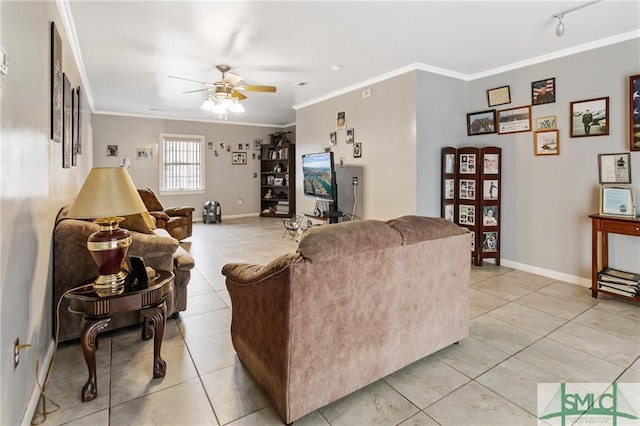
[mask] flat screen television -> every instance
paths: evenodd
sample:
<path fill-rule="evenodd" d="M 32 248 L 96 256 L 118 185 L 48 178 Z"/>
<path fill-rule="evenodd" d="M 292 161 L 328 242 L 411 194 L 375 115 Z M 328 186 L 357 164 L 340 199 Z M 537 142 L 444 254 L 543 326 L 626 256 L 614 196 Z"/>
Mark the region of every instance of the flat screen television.
<path fill-rule="evenodd" d="M 337 203 L 337 188 L 333 157 L 333 152 L 325 152 L 302 155 L 302 161 L 303 181 L 304 195 L 320 201 L 332 202 L 334 209 Z"/>

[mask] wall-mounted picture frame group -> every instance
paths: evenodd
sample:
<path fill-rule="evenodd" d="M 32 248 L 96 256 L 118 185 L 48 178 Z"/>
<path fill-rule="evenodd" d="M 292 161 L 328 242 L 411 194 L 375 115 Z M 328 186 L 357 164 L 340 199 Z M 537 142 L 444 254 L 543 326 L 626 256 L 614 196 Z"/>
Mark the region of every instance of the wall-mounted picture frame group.
<path fill-rule="evenodd" d="M 555 78 L 547 78 L 547 79 L 536 81 L 531 83 L 531 100 L 532 105 L 539 105 L 551 103 L 554 103 L 556 99 L 555 92 Z"/>
<path fill-rule="evenodd" d="M 232 155 L 232 165 L 246 165 L 247 163 L 247 153 L 245 152 L 233 152 Z"/>
<path fill-rule="evenodd" d="M 534 155 L 538 156 L 553 155 L 559 155 L 559 131 L 554 129 L 550 130 L 546 130 L 538 131 L 534 132 Z"/>
<path fill-rule="evenodd" d="M 570 102 L 570 137 L 584 137 L 609 135 L 609 97 L 597 98 Z"/>
<path fill-rule="evenodd" d="M 496 133 L 496 110 L 487 110 L 485 111 L 473 112 L 467 114 L 467 128 L 468 136 Z"/>
<path fill-rule="evenodd" d="M 492 89 L 487 90 L 488 106 L 490 107 L 507 104 L 511 103 L 510 94 L 510 87 L 508 86 L 504 86 Z"/>
<path fill-rule="evenodd" d="M 617 153 L 615 154 L 598 154 L 599 184 L 631 184 L 631 160 L 630 153 Z"/>
<path fill-rule="evenodd" d="M 629 136 L 630 140 L 630 151 L 640 151 L 640 74 L 630 76 L 629 81 L 629 120 L 630 132 Z"/>
<path fill-rule="evenodd" d="M 502 134 L 522 132 L 526 132 L 531 130 L 531 106 L 522 106 L 519 107 L 497 111 L 498 130 L 498 134 Z"/>
<path fill-rule="evenodd" d="M 635 217 L 634 191 L 632 187 L 619 187 L 602 185 L 600 193 L 600 214 L 605 215 L 625 217 Z"/>

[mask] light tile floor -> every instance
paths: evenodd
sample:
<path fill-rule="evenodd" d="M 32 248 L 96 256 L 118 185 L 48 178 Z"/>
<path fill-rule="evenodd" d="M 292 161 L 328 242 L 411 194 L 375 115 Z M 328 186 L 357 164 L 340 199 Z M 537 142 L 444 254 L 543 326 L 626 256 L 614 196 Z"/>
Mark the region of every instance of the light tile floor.
<path fill-rule="evenodd" d="M 471 268 L 470 337 L 423 359 L 297 421 L 297 425 L 536 425 L 536 384 L 540 382 L 640 382 L 640 306 L 604 296 L 594 300 L 586 288 L 490 264 Z M 45 425 L 282 425 L 270 403 L 238 360 L 230 340 L 230 302 L 221 273 L 222 265 L 232 262 L 267 263 L 278 255 L 294 251 L 297 244 L 285 235 L 281 220 L 258 217 L 226 220 L 217 224 L 195 224 L 193 237 L 182 243 L 193 254 L 196 264 L 189 287 L 188 310 L 167 323 L 162 351 L 168 367 L 165 379 L 152 379 L 153 341 L 141 341 L 139 327 L 125 329 L 101 336 L 98 354 L 98 399 L 87 403 L 80 402 L 80 390 L 86 378 L 86 368 L 79 343 L 60 345 L 46 393 L 63 408 L 47 417 Z"/>

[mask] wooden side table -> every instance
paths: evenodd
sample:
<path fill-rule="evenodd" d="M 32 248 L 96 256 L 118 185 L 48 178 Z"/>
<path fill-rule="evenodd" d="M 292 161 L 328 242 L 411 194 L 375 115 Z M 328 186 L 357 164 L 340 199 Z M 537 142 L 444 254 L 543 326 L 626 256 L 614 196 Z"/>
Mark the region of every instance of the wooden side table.
<path fill-rule="evenodd" d="M 602 292 L 612 296 L 640 302 L 640 297 L 631 298 L 604 290 L 598 290 L 598 282 L 599 262 L 602 269 L 608 266 L 608 233 L 640 237 L 640 218 L 622 218 L 593 214 L 588 216 L 592 219 L 592 283 L 591 290 L 593 298 L 597 298 L 598 292 Z M 598 234 L 601 234 L 600 244 L 598 244 Z"/>
<path fill-rule="evenodd" d="M 133 291 L 126 289 L 122 294 L 105 297 L 98 296 L 93 290 L 90 285 L 92 281 L 86 283 L 83 287 L 65 294 L 70 303 L 69 308 L 70 312 L 84 315 L 81 324 L 83 331 L 81 339 L 84 357 L 88 367 L 88 379 L 83 387 L 81 395 L 83 403 L 97 398 L 96 359 L 97 335 L 109 324 L 112 315 L 133 311 L 141 311 L 143 317 L 142 338 L 147 340 L 154 336 L 153 378 L 165 377 L 166 365 L 160 354 L 167 312 L 165 299 L 173 287 L 174 274 L 170 271 L 156 270 L 156 277 L 150 280 L 148 288 Z"/>

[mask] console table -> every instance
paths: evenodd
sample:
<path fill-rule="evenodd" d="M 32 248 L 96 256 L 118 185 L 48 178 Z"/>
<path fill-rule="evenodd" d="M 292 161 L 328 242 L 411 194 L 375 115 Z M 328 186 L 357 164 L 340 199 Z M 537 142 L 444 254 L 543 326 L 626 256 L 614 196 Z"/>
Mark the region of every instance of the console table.
<path fill-rule="evenodd" d="M 165 377 L 166 365 L 160 354 L 166 319 L 166 304 L 165 299 L 172 289 L 174 274 L 168 271 L 156 270 L 156 276 L 150 280 L 148 287 L 137 290 L 126 289 L 122 294 L 104 297 L 98 295 L 92 290 L 92 280 L 64 295 L 70 301 L 69 308 L 70 312 L 84 315 L 80 326 L 84 329 L 81 338 L 84 357 L 88 368 L 88 379 L 82 390 L 82 402 L 91 401 L 97 397 L 96 362 L 97 335 L 109 324 L 112 315 L 132 311 L 141 311 L 143 319 L 142 338 L 147 340 L 154 336 L 153 378 Z"/>
<path fill-rule="evenodd" d="M 633 298 L 606 291 L 598 288 L 598 280 L 599 264 L 601 261 L 601 268 L 608 267 L 608 237 L 609 233 L 640 237 L 640 218 L 623 218 L 608 216 L 597 214 L 588 215 L 592 220 L 592 283 L 591 287 L 592 297 L 597 298 L 599 292 L 609 295 L 635 301 L 640 303 L 640 295 Z M 598 234 L 601 234 L 600 244 L 598 244 Z"/>

